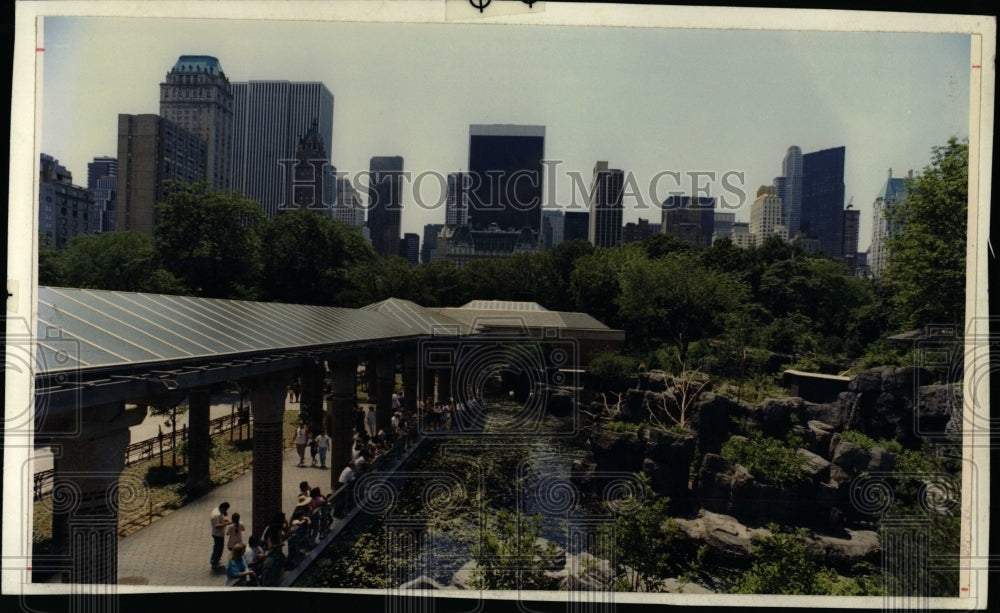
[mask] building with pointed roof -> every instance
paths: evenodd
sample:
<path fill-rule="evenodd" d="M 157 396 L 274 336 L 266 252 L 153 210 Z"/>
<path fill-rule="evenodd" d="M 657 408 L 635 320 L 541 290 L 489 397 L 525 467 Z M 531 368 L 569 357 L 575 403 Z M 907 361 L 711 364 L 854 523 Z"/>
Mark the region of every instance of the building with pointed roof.
<path fill-rule="evenodd" d="M 869 258 L 868 265 L 872 275 L 878 277 L 884 269 L 888 255 L 888 241 L 899 229 L 898 224 L 892 221 L 892 214 L 895 207 L 908 198 L 904 178 L 892 176 L 892 169 L 889 169 L 886 182 L 875 199 L 873 206 L 873 224 L 871 245 L 869 249 Z M 908 176 L 912 177 L 912 169 Z"/>

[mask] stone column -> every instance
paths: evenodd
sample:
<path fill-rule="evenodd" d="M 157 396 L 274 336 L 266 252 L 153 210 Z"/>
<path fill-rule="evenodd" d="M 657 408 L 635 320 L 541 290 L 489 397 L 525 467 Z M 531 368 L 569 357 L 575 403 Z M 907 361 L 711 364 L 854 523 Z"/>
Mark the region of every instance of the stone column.
<path fill-rule="evenodd" d="M 356 360 L 342 360 L 329 363 L 332 380 L 332 392 L 327 398 L 327 432 L 331 438 L 330 459 L 330 492 L 335 491 L 339 486 L 338 480 L 341 472 L 351 459 L 354 415 L 356 408 L 357 364 Z"/>
<path fill-rule="evenodd" d="M 55 472 L 52 496 L 53 514 L 53 548 L 69 562 L 69 582 L 76 584 L 113 584 L 117 582 L 118 522 L 119 509 L 141 506 L 148 498 L 148 490 L 143 482 L 121 482 L 125 451 L 130 441 L 130 427 L 141 422 L 146 412 L 145 407 L 126 409 L 123 401 L 84 409 L 80 432 L 72 438 L 57 439 L 61 450 L 54 463 Z"/>
<path fill-rule="evenodd" d="M 395 355 L 391 353 L 379 354 L 375 361 L 377 389 L 376 410 L 376 420 L 377 428 L 388 431 L 391 423 L 392 409 L 392 395 L 395 390 Z"/>
<path fill-rule="evenodd" d="M 283 421 L 289 373 L 281 372 L 248 378 L 242 382 L 249 389 L 253 416 L 253 433 L 252 534 L 259 536 L 275 514 L 282 511 L 282 484 L 284 443 Z"/>
<path fill-rule="evenodd" d="M 324 363 L 307 359 L 301 371 L 301 402 L 300 407 L 306 414 L 306 423 L 310 432 L 318 433 L 324 423 L 323 387 L 326 368 Z"/>
<path fill-rule="evenodd" d="M 407 351 L 403 356 L 403 379 L 404 401 L 404 408 L 409 411 L 415 411 L 417 400 L 422 392 L 419 385 L 419 358 L 416 351 Z"/>
<path fill-rule="evenodd" d="M 207 491 L 212 488 L 209 466 L 211 439 L 209 430 L 210 414 L 210 390 L 207 386 L 189 389 L 188 396 L 189 400 L 188 471 L 187 489 L 196 496 Z"/>

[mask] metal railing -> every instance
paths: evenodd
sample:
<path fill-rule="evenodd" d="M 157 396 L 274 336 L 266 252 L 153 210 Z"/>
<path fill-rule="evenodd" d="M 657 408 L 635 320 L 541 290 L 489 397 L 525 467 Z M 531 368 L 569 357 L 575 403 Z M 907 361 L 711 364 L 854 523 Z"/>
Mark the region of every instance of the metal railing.
<path fill-rule="evenodd" d="M 182 458 L 181 466 L 186 465 L 186 453 L 181 445 L 188 440 L 188 427 L 186 424 L 179 430 L 166 433 L 161 432 L 158 436 L 127 445 L 124 454 L 124 463 L 125 467 L 157 458 L 162 458 L 171 453 L 180 450 Z M 211 438 L 218 438 L 228 433 L 231 441 L 235 440 L 238 431 L 240 440 L 252 438 L 252 417 L 248 407 L 241 407 L 233 403 L 231 413 L 209 421 L 209 433 Z M 36 501 L 51 492 L 54 482 L 54 468 L 34 473 L 33 484 L 33 496 Z M 242 433 L 245 426 L 247 430 L 246 438 Z"/>

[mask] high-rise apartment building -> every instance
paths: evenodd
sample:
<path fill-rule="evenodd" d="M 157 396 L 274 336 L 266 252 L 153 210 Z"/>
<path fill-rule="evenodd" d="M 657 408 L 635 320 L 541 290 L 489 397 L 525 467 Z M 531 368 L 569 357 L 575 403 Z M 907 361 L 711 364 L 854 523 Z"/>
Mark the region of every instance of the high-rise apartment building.
<path fill-rule="evenodd" d="M 831 257 L 837 258 L 842 256 L 844 243 L 843 232 L 843 215 L 845 199 L 844 169 L 845 155 L 845 147 L 836 147 L 802 155 L 802 204 L 800 230 L 803 235 L 819 240 L 819 250 Z"/>
<path fill-rule="evenodd" d="M 181 55 L 167 76 L 165 82 L 160 84 L 160 116 L 202 139 L 206 145 L 206 173 L 205 178 L 214 189 L 227 190 L 231 189 L 233 149 L 233 98 L 230 83 L 216 57 L 202 55 Z"/>
<path fill-rule="evenodd" d="M 655 233 L 652 226 L 647 219 L 639 218 L 637 222 L 629 222 L 624 225 L 622 232 L 622 243 L 625 244 L 641 241 Z"/>
<path fill-rule="evenodd" d="M 370 159 L 368 222 L 372 244 L 377 254 L 385 259 L 398 255 L 401 226 L 403 157 L 399 156 L 377 156 Z"/>
<path fill-rule="evenodd" d="M 470 125 L 469 171 L 473 176 L 470 194 L 469 222 L 473 228 L 487 229 L 492 223 L 502 230 L 519 230 L 528 226 L 537 236 L 541 231 L 541 207 L 543 190 L 544 126 L 506 125 Z"/>
<path fill-rule="evenodd" d="M 777 196 L 775 188 L 771 186 L 761 186 L 754 201 L 751 205 L 749 229 L 751 243 L 758 245 L 763 244 L 767 237 L 773 234 L 777 234 L 787 241 L 787 231 L 782 222 L 783 214 L 783 207 L 781 198 Z"/>
<path fill-rule="evenodd" d="M 434 254 L 437 251 L 439 236 L 446 224 L 426 224 L 424 227 L 422 244 L 420 250 L 420 262 L 427 263 L 431 262 Z"/>
<path fill-rule="evenodd" d="M 56 247 L 65 248 L 71 238 L 83 234 L 100 232 L 100 215 L 96 211 L 91 193 L 87 188 L 72 184 L 72 173 L 51 156 L 43 153 L 40 157 L 39 186 L 39 218 L 38 231 L 46 236 Z"/>
<path fill-rule="evenodd" d="M 137 115 L 119 114 L 118 119 L 118 161 L 116 219 L 115 230 L 135 230 L 151 236 L 156 222 L 155 204 L 165 200 L 168 181 L 191 183 L 204 179 L 207 161 L 206 144 L 200 137 L 157 115 L 149 114 Z"/>
<path fill-rule="evenodd" d="M 466 172 L 455 172 L 448 175 L 447 180 L 446 213 L 445 225 L 452 227 L 468 223 L 469 209 L 469 191 L 472 184 L 472 176 Z"/>
<path fill-rule="evenodd" d="M 624 179 L 624 172 L 619 169 L 608 169 L 608 161 L 598 161 L 594 168 L 590 195 L 588 239 L 592 244 L 598 247 L 613 247 L 621 244 L 622 234 L 623 208 L 622 202 Z"/>
<path fill-rule="evenodd" d="M 108 156 L 94 157 L 92 162 L 88 163 L 88 177 L 87 188 L 91 190 L 96 189 L 98 180 L 105 177 L 112 177 L 117 175 L 117 171 L 118 165 L 117 158 Z"/>
<path fill-rule="evenodd" d="M 889 252 L 887 243 L 899 230 L 898 224 L 892 221 L 892 213 L 896 206 L 907 199 L 905 180 L 901 177 L 893 177 L 889 168 L 887 181 L 876 197 L 873 206 L 873 223 L 871 244 L 869 250 L 868 264 L 873 275 L 879 277 L 884 270 Z M 912 170 L 909 175 L 912 179 Z"/>
<path fill-rule="evenodd" d="M 281 161 L 295 159 L 296 145 L 315 122 L 318 135 L 328 147 L 332 142 L 334 96 L 321 82 L 250 81 L 232 83 L 233 105 L 233 137 L 232 188 L 259 202 L 268 216 L 274 216 L 280 208 L 292 205 L 285 201 L 285 173 Z M 327 150 L 327 160 L 332 159 L 332 151 Z"/>
<path fill-rule="evenodd" d="M 719 212 L 715 212 L 714 217 L 714 225 L 712 241 L 716 240 L 716 238 L 727 237 L 731 236 L 732 225 L 736 220 L 735 213 Z"/>
<path fill-rule="evenodd" d="M 563 216 L 563 241 L 578 240 L 589 240 L 589 233 L 591 213 L 588 211 L 570 211 L 566 210 Z"/>
<path fill-rule="evenodd" d="M 564 211 L 560 210 L 543 210 L 542 214 L 543 221 L 542 228 L 543 249 L 550 249 L 564 241 Z"/>
<path fill-rule="evenodd" d="M 662 217 L 661 232 L 672 235 L 698 246 L 707 247 L 711 245 L 715 224 L 715 217 L 716 199 L 712 197 L 701 197 L 693 198 L 687 195 L 671 195 L 662 203 Z"/>
<path fill-rule="evenodd" d="M 328 166 L 328 179 L 326 183 L 327 195 L 327 201 L 330 205 L 331 217 L 336 220 L 346 225 L 360 229 L 365 226 L 365 209 L 358 191 L 351 183 L 348 177 L 338 175 L 335 167 Z"/>

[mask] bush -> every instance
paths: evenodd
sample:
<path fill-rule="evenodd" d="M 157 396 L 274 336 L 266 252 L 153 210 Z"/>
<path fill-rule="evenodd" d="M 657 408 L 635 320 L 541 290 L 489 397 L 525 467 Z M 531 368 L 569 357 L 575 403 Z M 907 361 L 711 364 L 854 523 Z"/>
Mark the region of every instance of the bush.
<path fill-rule="evenodd" d="M 588 366 L 589 373 L 599 379 L 602 387 L 620 388 L 627 385 L 629 378 L 636 374 L 638 367 L 638 360 L 634 357 L 622 355 L 611 351 L 606 351 L 595 356 Z"/>
<path fill-rule="evenodd" d="M 881 439 L 877 441 L 859 431 L 853 430 L 847 430 L 837 434 L 837 439 L 852 443 L 869 452 L 876 447 L 881 447 L 894 454 L 900 454 L 903 450 L 901 444 L 896 441 Z"/>
<path fill-rule="evenodd" d="M 721 455 L 743 466 L 761 482 L 778 486 L 792 485 L 803 480 L 804 476 L 802 468 L 805 461 L 804 457 L 798 454 L 796 449 L 787 446 L 779 440 L 763 436 L 758 433 L 752 433 L 749 439 L 732 438 L 722 445 Z"/>
<path fill-rule="evenodd" d="M 601 423 L 605 430 L 616 433 L 637 432 L 638 428 L 638 425 L 633 423 L 620 421 L 609 421 Z"/>

